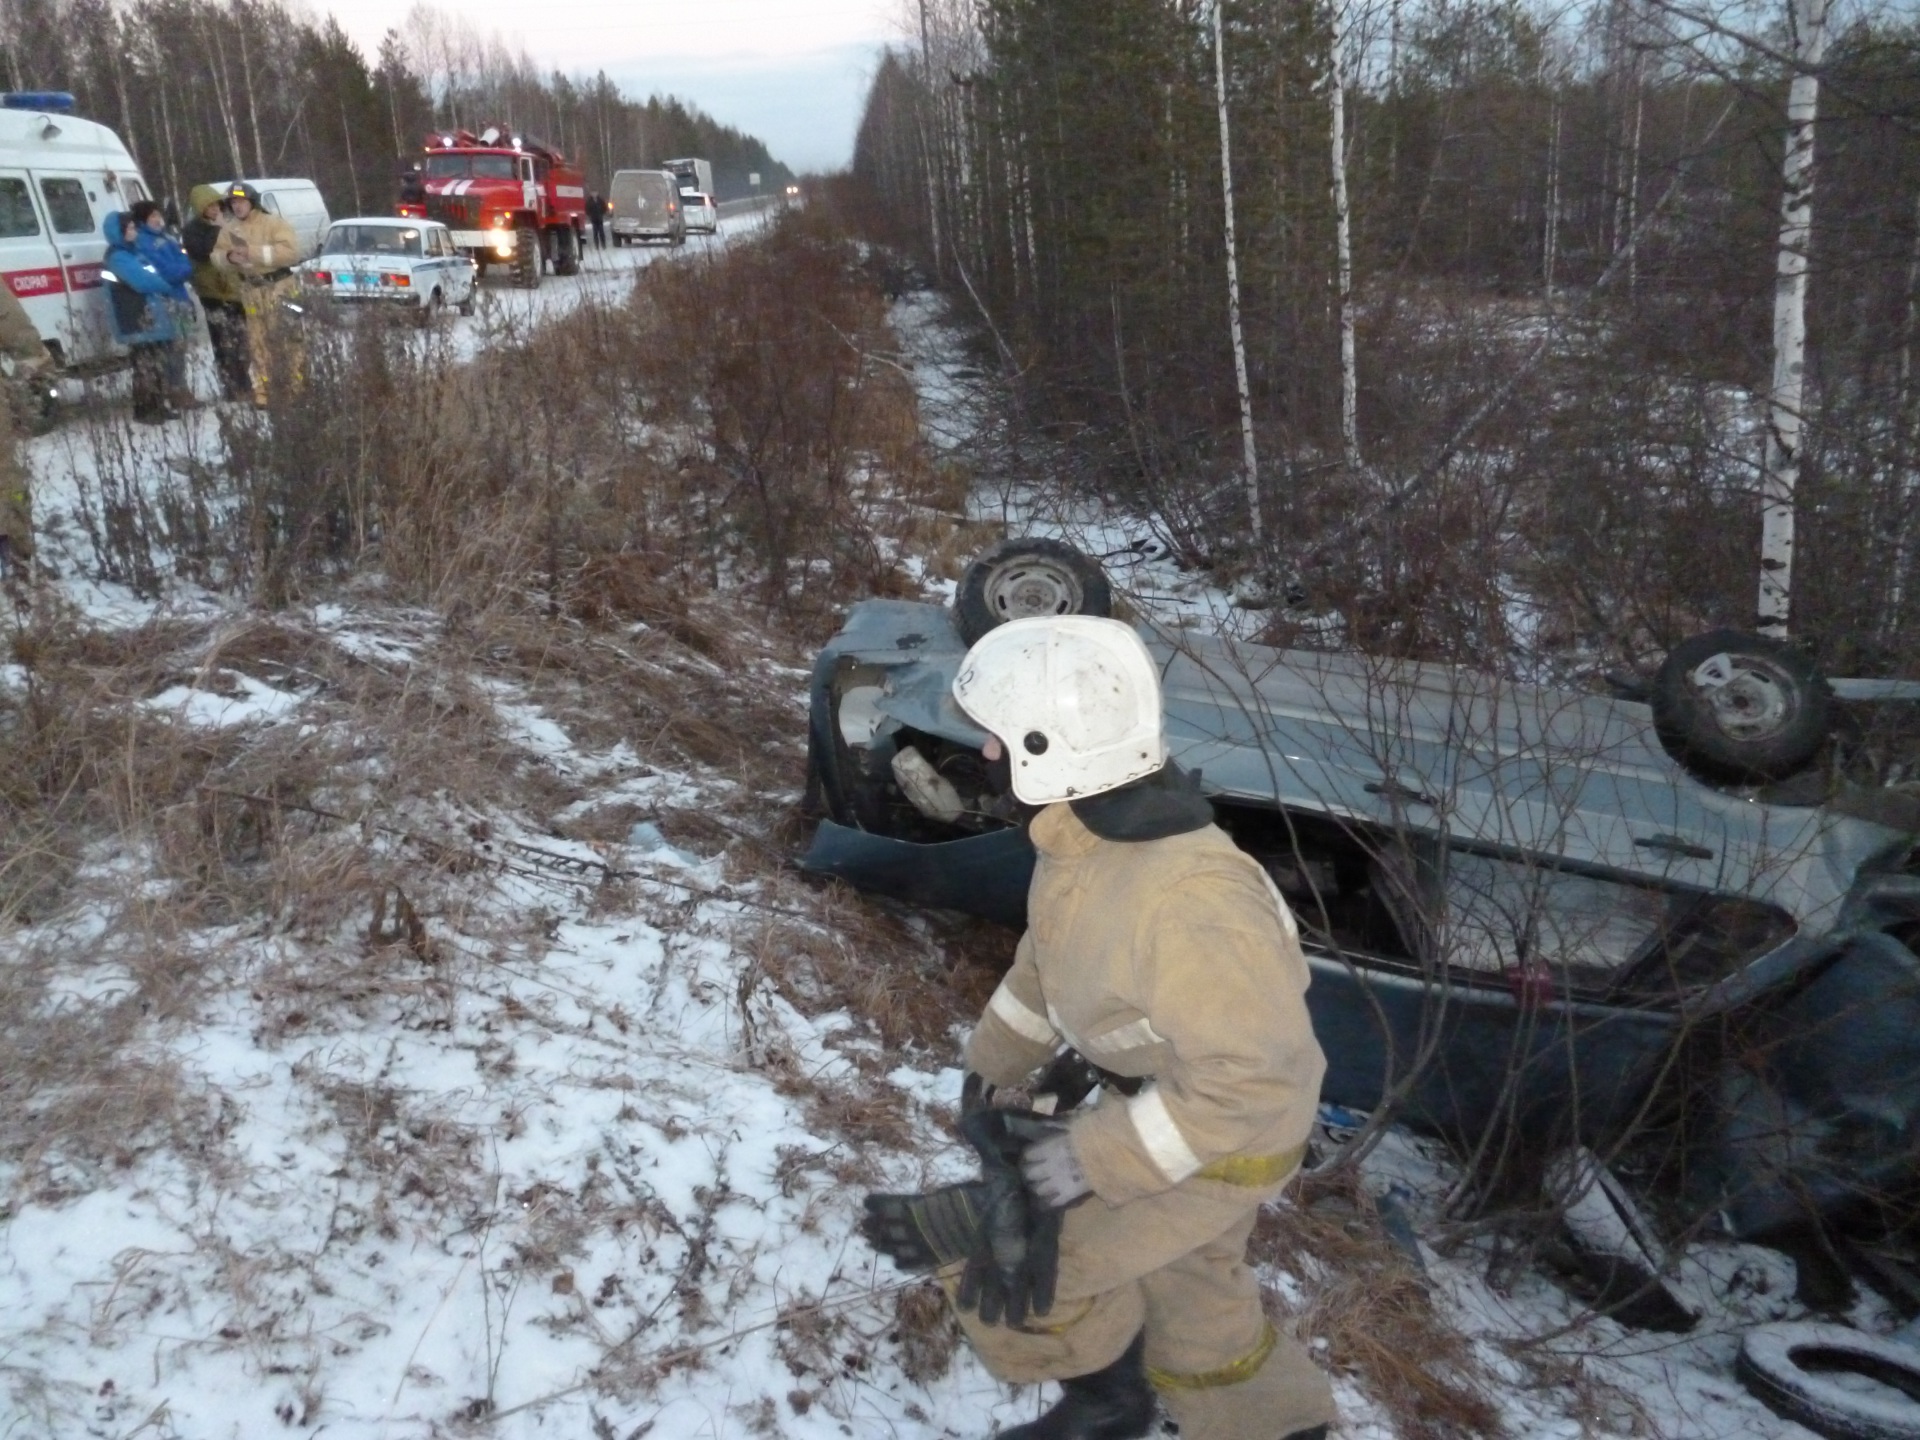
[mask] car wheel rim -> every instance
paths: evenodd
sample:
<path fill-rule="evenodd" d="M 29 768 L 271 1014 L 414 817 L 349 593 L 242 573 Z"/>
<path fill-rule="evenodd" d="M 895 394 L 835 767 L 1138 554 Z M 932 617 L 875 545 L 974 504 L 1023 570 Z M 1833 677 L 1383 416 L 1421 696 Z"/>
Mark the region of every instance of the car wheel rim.
<path fill-rule="evenodd" d="M 1790 719 L 1793 709 L 1790 683 L 1772 667 L 1751 657 L 1734 657 L 1723 653 L 1709 658 L 1693 671 L 1692 682 L 1707 704 L 1716 725 L 1728 736 L 1740 740 L 1763 740 L 1780 732 Z"/>
<path fill-rule="evenodd" d="M 1003 621 L 1077 613 L 1083 608 L 1084 594 L 1078 578 L 1066 567 L 1039 561 L 1024 559 L 1020 563 L 997 570 L 989 579 L 985 588 L 989 610 Z"/>

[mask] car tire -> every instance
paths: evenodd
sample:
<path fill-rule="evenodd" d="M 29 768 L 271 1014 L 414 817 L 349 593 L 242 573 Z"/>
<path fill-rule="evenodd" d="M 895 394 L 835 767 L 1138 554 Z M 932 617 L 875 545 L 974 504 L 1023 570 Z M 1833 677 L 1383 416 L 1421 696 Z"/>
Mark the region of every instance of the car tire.
<path fill-rule="evenodd" d="M 1920 1440 L 1920 1350 L 1841 1325 L 1799 1322 L 1762 1325 L 1744 1335 L 1735 1372 L 1749 1391 L 1776 1413 L 1833 1440 Z M 1904 1396 L 1864 1392 L 1835 1377 L 1846 1375 L 1869 1378 Z"/>
<path fill-rule="evenodd" d="M 524 225 L 517 228 L 514 261 L 515 284 L 520 288 L 534 290 L 540 287 L 543 264 L 543 244 L 541 232 L 533 226 Z"/>
<path fill-rule="evenodd" d="M 1833 696 L 1811 658 L 1780 640 L 1724 628 L 1686 639 L 1669 653 L 1655 677 L 1650 700 L 1657 734 L 1671 756 L 1707 781 L 1760 782 L 1782 779 L 1807 767 L 1827 740 Z"/>
<path fill-rule="evenodd" d="M 433 330 L 445 321 L 446 303 L 443 291 L 436 287 L 422 306 L 417 317 L 418 323 L 422 329 Z"/>
<path fill-rule="evenodd" d="M 1112 613 L 1111 585 L 1098 562 L 1066 543 L 1048 538 L 1026 537 L 1005 540 L 983 552 L 966 569 L 956 590 L 955 621 L 963 640 L 970 646 L 992 629 L 1010 619 L 1072 614 L 1106 617 Z"/>
<path fill-rule="evenodd" d="M 468 296 L 457 304 L 458 313 L 464 317 L 470 317 L 475 314 L 477 302 L 477 282 L 475 287 L 469 289 Z"/>

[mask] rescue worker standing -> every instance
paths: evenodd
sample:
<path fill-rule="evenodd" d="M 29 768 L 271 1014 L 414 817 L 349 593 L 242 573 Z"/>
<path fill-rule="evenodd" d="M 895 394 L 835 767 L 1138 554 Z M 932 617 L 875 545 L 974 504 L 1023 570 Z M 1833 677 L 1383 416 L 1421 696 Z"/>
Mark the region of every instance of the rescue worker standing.
<path fill-rule="evenodd" d="M 235 182 L 225 194 L 232 219 L 217 238 L 212 256 L 216 266 L 239 276 L 247 324 L 255 404 L 266 405 L 281 301 L 293 288 L 293 268 L 306 256 L 290 225 L 281 217 L 259 207 L 259 193 L 247 182 Z"/>
<path fill-rule="evenodd" d="M 224 200 L 216 186 L 202 184 L 190 192 L 190 206 L 194 213 L 183 229 L 181 243 L 192 264 L 191 281 L 207 318 L 208 333 L 225 400 L 249 399 L 253 392 L 248 359 L 248 338 L 241 276 L 238 271 L 215 264 L 214 253 L 228 219 Z"/>
<path fill-rule="evenodd" d="M 0 374 L 4 374 L 5 409 L 0 412 L 0 576 L 11 578 L 33 559 L 35 549 L 32 528 L 31 494 L 28 473 L 18 453 L 17 438 L 36 430 L 46 410 L 46 389 L 53 362 L 44 342 L 11 287 L 0 283 Z"/>
<path fill-rule="evenodd" d="M 1334 1420 L 1331 1387 L 1299 1345 L 1269 1324 L 1245 1250 L 1261 1204 L 1276 1198 L 1301 1164 L 1325 1066 L 1304 1002 L 1309 975 L 1292 917 L 1266 874 L 1219 829 L 1193 779 L 1166 760 L 1158 669 L 1128 625 L 1087 616 L 1017 620 L 994 628 L 968 652 L 952 688 L 960 707 L 990 734 L 986 760 L 1009 762 L 1014 796 L 1041 809 L 1028 827 L 1039 857 L 1029 896 L 1029 927 L 966 1047 L 969 1100 L 1022 1083 L 1066 1045 L 1123 1082 L 1103 1092 L 1100 1104 L 1056 1122 L 1025 1113 L 1002 1124 L 1030 1212 L 1055 1225 L 1058 1265 L 1031 1305 L 967 1307 L 977 1268 L 1022 1248 L 1006 1233 L 956 1242 L 950 1193 L 968 1190 L 960 1215 L 1004 1213 L 1003 1194 L 985 1184 L 916 1196 L 869 1196 L 867 1236 L 905 1268 L 940 1266 L 970 1343 L 996 1377 L 1013 1384 L 1059 1379 L 1063 1398 L 1040 1419 L 1003 1433 L 1002 1440 L 1134 1440 L 1154 1426 L 1157 1396 L 1186 1440 L 1309 1440 Z"/>

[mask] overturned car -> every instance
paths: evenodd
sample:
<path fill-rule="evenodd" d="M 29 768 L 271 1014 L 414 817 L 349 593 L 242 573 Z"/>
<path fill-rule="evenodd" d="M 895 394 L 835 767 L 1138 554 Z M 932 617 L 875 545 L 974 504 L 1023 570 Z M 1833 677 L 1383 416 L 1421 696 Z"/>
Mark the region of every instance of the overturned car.
<path fill-rule="evenodd" d="M 1804 764 L 1820 737 L 1786 736 L 1817 706 L 1766 655 L 1684 657 L 1702 718 L 1748 746 L 1694 753 L 1657 704 L 1512 683 L 1458 667 L 1266 647 L 1139 626 L 1162 670 L 1168 742 L 1175 762 L 1198 773 L 1221 826 L 1267 870 L 1297 916 L 1315 978 L 1307 999 L 1329 1064 L 1322 1098 L 1440 1132 L 1494 1166 L 1576 1143 L 1606 1146 L 1630 1136 L 1698 1206 L 1721 1212 L 1733 1234 L 1755 1238 L 1868 1207 L 1899 1224 L 1920 1189 L 1920 866 L 1902 806 L 1834 805 L 1829 791 L 1763 775 Z M 980 755 L 987 736 L 954 705 L 949 688 L 971 636 L 1014 613 L 1064 613 L 1105 592 L 1070 565 L 1019 575 L 1002 563 L 985 587 L 963 583 L 957 609 L 893 600 L 861 602 L 819 656 L 812 678 L 809 797 L 820 818 L 804 867 L 901 900 L 1021 924 L 1034 858 L 1020 807 Z"/>

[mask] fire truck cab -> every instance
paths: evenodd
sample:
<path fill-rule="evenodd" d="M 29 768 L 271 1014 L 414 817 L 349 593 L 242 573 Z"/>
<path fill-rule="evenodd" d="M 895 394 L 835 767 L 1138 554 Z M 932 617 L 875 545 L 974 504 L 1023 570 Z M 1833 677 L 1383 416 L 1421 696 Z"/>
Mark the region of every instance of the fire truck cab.
<path fill-rule="evenodd" d="M 458 249 L 474 259 L 483 273 L 490 263 L 510 265 L 521 288 L 537 288 L 544 271 L 570 276 L 579 270 L 585 221 L 585 175 L 554 148 L 531 137 L 513 134 L 503 126 L 489 125 L 477 133 L 462 130 L 427 136 L 421 163 L 404 188 L 397 211 L 403 216 L 439 221 L 447 226 Z"/>

